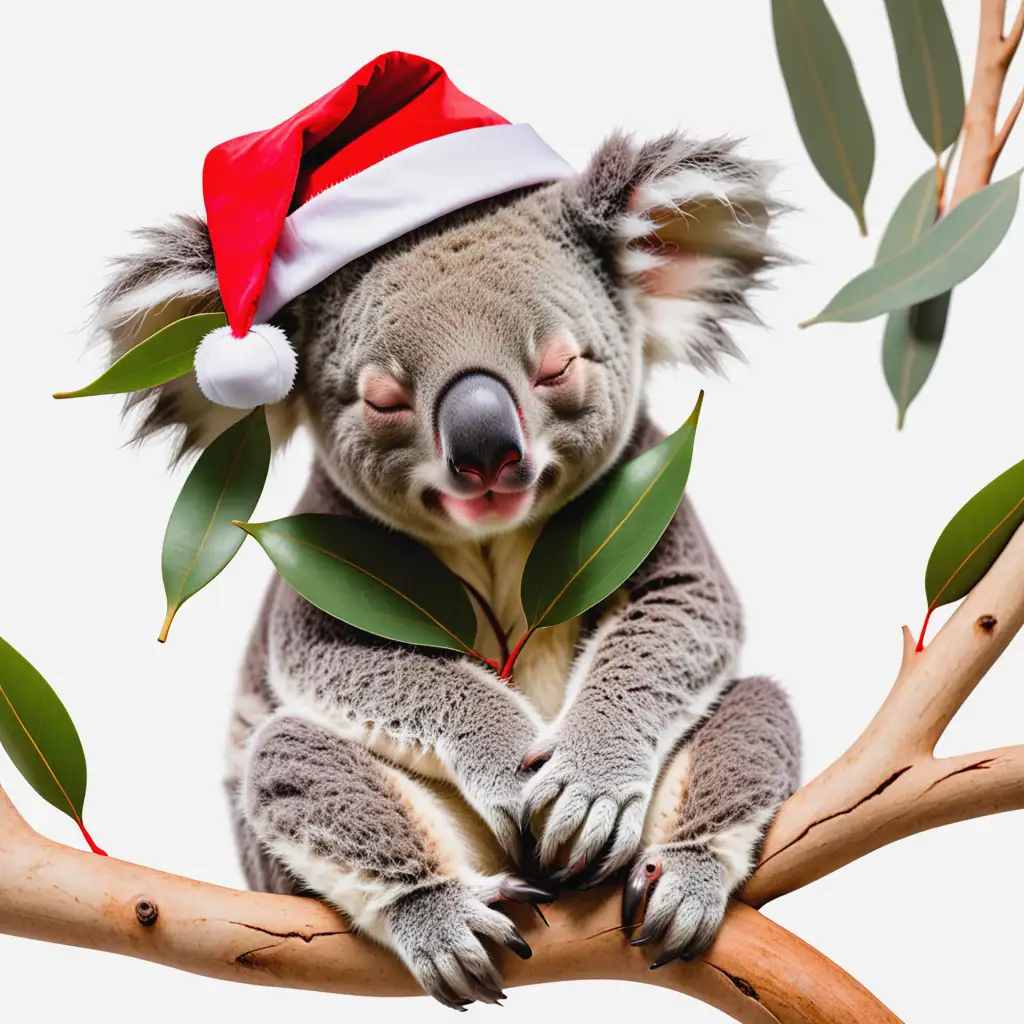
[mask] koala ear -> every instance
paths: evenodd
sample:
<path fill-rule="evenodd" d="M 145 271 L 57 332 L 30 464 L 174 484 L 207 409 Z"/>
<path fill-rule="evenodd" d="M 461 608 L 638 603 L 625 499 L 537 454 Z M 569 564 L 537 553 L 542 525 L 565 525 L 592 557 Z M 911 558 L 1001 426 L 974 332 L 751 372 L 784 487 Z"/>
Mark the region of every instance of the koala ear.
<path fill-rule="evenodd" d="M 113 260 L 110 282 L 97 297 L 91 325 L 93 340 L 106 345 L 110 364 L 163 327 L 185 316 L 222 310 L 213 252 L 206 223 L 197 217 L 179 216 L 165 225 L 136 232 L 138 251 Z M 177 435 L 175 460 L 190 450 L 204 446 L 246 413 L 212 403 L 201 393 L 193 373 L 158 387 L 127 396 L 126 409 L 140 413 L 134 427 L 134 440 L 140 441 L 168 431 Z M 281 444 L 295 427 L 298 403 L 294 395 L 268 409 L 268 421 L 274 441 Z"/>
<path fill-rule="evenodd" d="M 632 294 L 644 331 L 648 362 L 686 361 L 704 370 L 719 370 L 722 355 L 742 356 L 725 327 L 729 321 L 760 322 L 749 302 L 748 290 L 762 283 L 768 269 L 788 261 L 769 236 L 770 220 L 785 208 L 767 193 L 770 175 L 765 166 L 736 154 L 736 144 L 726 139 L 700 143 L 676 132 L 640 146 L 622 134 L 611 137 L 596 153 L 586 171 L 568 187 L 570 208 L 590 244 L 608 255 L 621 284 Z"/>

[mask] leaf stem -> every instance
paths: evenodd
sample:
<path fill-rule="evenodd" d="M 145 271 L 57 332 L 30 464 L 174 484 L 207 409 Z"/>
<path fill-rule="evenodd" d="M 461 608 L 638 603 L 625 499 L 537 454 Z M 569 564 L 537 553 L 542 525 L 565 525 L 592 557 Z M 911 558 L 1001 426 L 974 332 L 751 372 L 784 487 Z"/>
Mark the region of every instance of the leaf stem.
<path fill-rule="evenodd" d="M 934 610 L 934 606 L 929 606 L 923 623 L 915 650 L 916 653 L 921 653 L 924 649 L 924 640 L 931 617 Z"/>
<path fill-rule="evenodd" d="M 460 581 L 480 607 L 499 644 L 500 652 L 500 665 L 504 666 L 509 658 L 508 635 L 502 628 L 495 612 L 484 596 L 465 578 L 456 574 Z"/>
<path fill-rule="evenodd" d="M 499 678 L 506 680 L 511 678 L 515 663 L 521 653 L 523 648 L 535 631 L 535 627 L 530 627 L 519 640 L 506 660 L 500 673 Z"/>
<path fill-rule="evenodd" d="M 98 847 L 92 838 L 82 821 L 76 815 L 76 822 L 82 834 L 92 853 L 100 856 L 107 857 L 108 855 L 105 851 Z"/>

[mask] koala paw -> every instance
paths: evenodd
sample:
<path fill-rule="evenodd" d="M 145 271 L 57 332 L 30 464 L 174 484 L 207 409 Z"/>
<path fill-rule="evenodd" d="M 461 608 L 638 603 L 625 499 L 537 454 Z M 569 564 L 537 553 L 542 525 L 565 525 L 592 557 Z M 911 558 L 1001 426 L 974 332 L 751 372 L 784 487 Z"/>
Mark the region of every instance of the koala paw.
<path fill-rule="evenodd" d="M 588 750 L 585 755 L 570 744 L 554 744 L 549 759 L 527 785 L 525 793 L 525 826 L 547 809 L 539 837 L 538 854 L 540 868 L 559 884 L 585 879 L 588 885 L 597 884 L 633 858 L 639 845 L 657 767 L 652 758 L 649 764 L 611 751 Z"/>
<path fill-rule="evenodd" d="M 510 919 L 486 905 L 485 900 L 508 899 L 535 900 L 541 893 L 517 879 L 504 876 L 491 885 L 471 887 L 458 880 L 448 880 L 415 889 L 399 898 L 384 911 L 390 942 L 425 991 L 446 1006 L 461 1010 L 474 1001 L 497 1003 L 506 998 L 500 976 L 480 939 L 485 938 L 506 946 L 524 960 L 533 955 L 529 946 Z"/>
<path fill-rule="evenodd" d="M 726 884 L 726 870 L 720 859 L 705 846 L 670 843 L 649 847 L 637 862 L 625 883 L 623 895 L 623 925 L 628 928 L 633 926 L 638 912 L 644 906 L 641 930 L 633 945 L 661 944 L 662 950 L 650 967 L 657 968 L 675 959 L 690 960 L 710 947 L 723 920 L 729 893 Z"/>

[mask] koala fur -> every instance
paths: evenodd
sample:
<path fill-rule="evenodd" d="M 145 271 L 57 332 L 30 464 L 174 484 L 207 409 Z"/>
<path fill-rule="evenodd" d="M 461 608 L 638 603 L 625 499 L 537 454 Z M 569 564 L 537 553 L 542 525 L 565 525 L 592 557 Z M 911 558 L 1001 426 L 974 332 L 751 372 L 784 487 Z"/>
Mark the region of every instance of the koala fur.
<path fill-rule="evenodd" d="M 453 652 L 407 647 L 359 631 L 318 611 L 277 578 L 269 592 L 247 656 L 231 732 L 228 788 L 243 865 L 251 886 L 269 891 L 314 893 L 343 910 L 359 930 L 394 950 L 432 995 L 451 1006 L 501 999 L 500 979 L 480 938 L 530 953 L 508 918 L 489 907 L 495 900 L 538 896 L 531 884 L 595 883 L 627 870 L 627 904 L 647 895 L 640 939 L 663 945 L 660 960 L 697 954 L 712 942 L 730 896 L 753 867 L 764 828 L 799 779 L 799 735 L 789 704 L 777 685 L 763 678 L 736 680 L 734 669 L 742 637 L 740 604 L 686 500 L 654 551 L 614 597 L 578 620 L 537 633 L 517 664 L 513 686 Z M 700 143 L 674 133 L 644 145 L 614 135 L 578 177 L 492 199 L 458 211 L 354 261 L 295 301 L 277 317 L 300 352 L 296 392 L 269 412 L 276 441 L 302 421 L 315 439 L 317 457 L 300 510 L 373 518 L 423 541 L 485 598 L 512 638 L 526 627 L 518 588 L 527 553 L 547 518 L 618 464 L 659 440 L 644 411 L 645 373 L 656 362 L 685 360 L 712 371 L 738 351 L 726 331 L 730 321 L 756 320 L 747 294 L 780 259 L 767 230 L 779 207 L 768 195 L 765 172 L 725 141 Z M 438 451 L 435 412 L 453 382 L 473 372 L 496 378 L 515 400 L 527 449 L 518 470 L 526 483 L 513 513 L 501 520 L 463 516 Z M 218 307 L 212 254 L 203 222 L 184 218 L 144 236 L 143 252 L 123 260 L 99 302 L 99 324 L 117 355 L 177 316 Z M 143 395 L 140 436 L 175 429 L 182 451 L 207 442 L 239 414 L 207 403 L 189 377 Z M 498 658 L 500 643 L 481 611 L 478 650 Z"/>

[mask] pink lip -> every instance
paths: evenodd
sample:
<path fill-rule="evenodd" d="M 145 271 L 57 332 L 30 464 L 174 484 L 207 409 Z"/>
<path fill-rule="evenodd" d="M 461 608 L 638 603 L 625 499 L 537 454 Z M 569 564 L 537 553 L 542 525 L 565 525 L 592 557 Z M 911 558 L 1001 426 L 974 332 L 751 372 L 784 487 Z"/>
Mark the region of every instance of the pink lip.
<path fill-rule="evenodd" d="M 507 521 L 518 516 L 531 499 L 531 491 L 521 491 L 510 493 L 488 491 L 483 494 L 470 499 L 457 498 L 444 493 L 440 494 L 440 503 L 457 521 L 477 523 Z"/>

